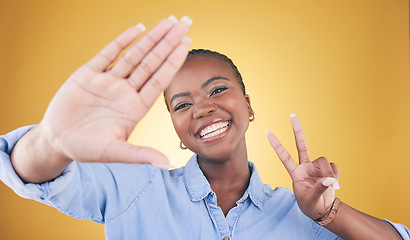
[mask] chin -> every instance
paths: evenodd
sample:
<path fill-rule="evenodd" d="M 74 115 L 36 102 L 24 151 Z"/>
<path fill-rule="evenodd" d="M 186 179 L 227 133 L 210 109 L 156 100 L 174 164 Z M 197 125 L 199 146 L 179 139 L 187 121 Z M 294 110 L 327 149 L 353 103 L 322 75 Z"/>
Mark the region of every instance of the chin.
<path fill-rule="evenodd" d="M 215 149 L 207 151 L 201 151 L 197 153 L 198 157 L 209 162 L 215 163 L 216 164 L 220 164 L 224 163 L 230 159 L 231 159 L 233 151 L 229 151 L 229 149 L 225 148 L 226 149 L 215 150 Z"/>

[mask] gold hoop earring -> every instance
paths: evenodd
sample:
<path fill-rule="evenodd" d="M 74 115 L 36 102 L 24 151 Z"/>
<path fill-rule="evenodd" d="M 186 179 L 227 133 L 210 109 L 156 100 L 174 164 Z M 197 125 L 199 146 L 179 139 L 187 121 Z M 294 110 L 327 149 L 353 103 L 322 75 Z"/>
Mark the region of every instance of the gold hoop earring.
<path fill-rule="evenodd" d="M 181 142 L 183 141 L 180 141 L 179 147 L 181 148 L 179 149 L 185 150 L 188 148 Z"/>
<path fill-rule="evenodd" d="M 255 113 L 252 111 L 251 113 L 250 111 L 249 122 L 253 122 L 255 119 Z"/>

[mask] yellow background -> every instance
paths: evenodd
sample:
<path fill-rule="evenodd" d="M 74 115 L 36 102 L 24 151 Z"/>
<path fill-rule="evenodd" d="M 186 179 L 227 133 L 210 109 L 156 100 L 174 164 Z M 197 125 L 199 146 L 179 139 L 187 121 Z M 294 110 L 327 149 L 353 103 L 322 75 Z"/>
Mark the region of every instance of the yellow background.
<path fill-rule="evenodd" d="M 348 204 L 374 216 L 384 218 L 410 226 L 410 182 L 409 178 L 410 160 L 410 109 L 408 0 L 310 0 L 234 1 L 212 0 L 204 1 L 190 0 L 110 1 L 100 0 L 28 1 L 3 1 L 0 10 L 0 98 L 1 104 L 0 135 L 20 126 L 39 122 L 50 100 L 58 88 L 73 71 L 93 56 L 126 27 L 142 22 L 149 28 L 162 18 L 173 14 L 179 18 L 187 14 L 195 21 L 189 34 L 193 41 L 192 48 L 209 48 L 226 54 L 232 58 L 242 73 L 256 113 L 256 121 L 252 123 L 247 134 L 249 159 L 255 162 L 265 183 L 275 186 L 291 187 L 290 178 L 266 140 L 265 131 L 272 130 L 295 157 L 296 153 L 288 115 L 295 112 L 301 119 L 309 146 L 311 157 L 325 156 L 339 165 L 341 189 L 336 194 Z M 104 239 L 103 226 L 89 221 L 70 218 L 47 206 L 18 197 L 1 182 L 0 187 L 0 239 Z M 178 149 L 178 142 L 161 97 L 131 137 L 131 142 L 156 147 L 166 154 L 175 166 L 183 165 L 192 153 Z"/>

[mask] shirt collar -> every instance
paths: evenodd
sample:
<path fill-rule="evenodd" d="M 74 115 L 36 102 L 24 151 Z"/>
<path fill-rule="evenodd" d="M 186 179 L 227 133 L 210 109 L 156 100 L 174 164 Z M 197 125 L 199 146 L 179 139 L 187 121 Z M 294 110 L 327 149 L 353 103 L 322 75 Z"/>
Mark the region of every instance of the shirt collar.
<path fill-rule="evenodd" d="M 262 210 L 264 199 L 264 185 L 263 185 L 259 174 L 254 163 L 250 162 L 248 162 L 251 173 L 251 176 L 249 186 L 246 192 L 250 195 L 249 196 L 252 201 L 258 208 Z"/>
<path fill-rule="evenodd" d="M 190 159 L 186 165 L 184 169 L 185 182 L 186 188 L 189 194 L 192 201 L 199 201 L 205 198 L 212 190 L 209 183 L 200 168 L 197 161 L 197 156 L 195 153 Z M 253 162 L 248 162 L 251 173 L 250 183 L 244 195 L 238 202 L 243 202 L 249 197 L 254 204 L 261 210 L 263 205 L 264 199 L 264 186 L 261 181 L 260 176 Z"/>
<path fill-rule="evenodd" d="M 186 188 L 189 194 L 192 201 L 199 201 L 206 197 L 212 190 L 209 183 L 201 170 L 197 161 L 197 156 L 195 153 L 190 159 L 186 165 L 184 169 L 185 182 Z"/>

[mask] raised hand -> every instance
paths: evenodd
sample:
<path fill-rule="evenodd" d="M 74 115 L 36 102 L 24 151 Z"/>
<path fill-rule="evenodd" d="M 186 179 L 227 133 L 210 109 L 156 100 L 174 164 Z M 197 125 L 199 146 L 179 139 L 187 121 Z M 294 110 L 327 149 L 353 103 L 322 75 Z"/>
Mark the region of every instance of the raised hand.
<path fill-rule="evenodd" d="M 52 100 L 40 124 L 26 135 L 32 138 L 24 136 L 18 143 L 13 151 L 12 160 L 13 166 L 22 178 L 28 181 L 39 182 L 49 180 L 59 175 L 66 165 L 73 160 L 84 162 L 113 162 L 167 164 L 168 160 L 163 154 L 151 148 L 135 146 L 127 143 L 127 139 L 136 125 L 144 116 L 158 97 L 169 84 L 185 60 L 189 50 L 190 40 L 186 35 L 192 22 L 188 17 L 183 17 L 179 22 L 174 16 L 161 21 L 134 45 L 130 45 L 144 30 L 144 26 L 140 24 L 125 31 L 109 44 L 95 57 L 72 74 L 58 91 Z M 118 61 L 114 62 L 126 47 L 129 47 Z M 30 177 L 35 173 L 39 173 L 34 178 Z"/>
<path fill-rule="evenodd" d="M 295 115 L 291 115 L 291 121 L 293 129 L 299 157 L 299 165 L 294 161 L 290 155 L 282 145 L 275 135 L 270 132 L 267 132 L 268 140 L 287 170 L 293 182 L 293 189 L 299 207 L 304 214 L 314 220 L 321 218 L 330 210 L 335 196 L 335 189 L 338 189 L 338 169 L 334 163 L 329 163 L 327 159 L 323 157 L 321 157 L 313 161 L 310 160 L 308 153 L 308 149 L 300 121 Z"/>

